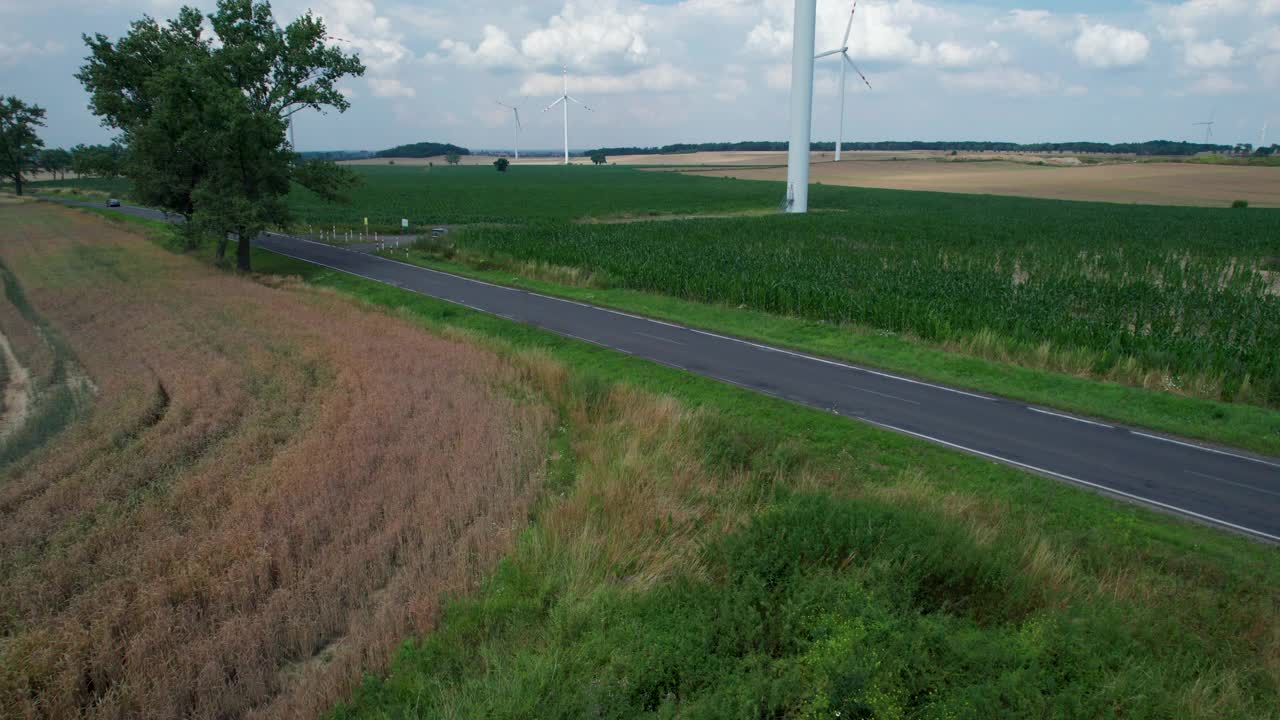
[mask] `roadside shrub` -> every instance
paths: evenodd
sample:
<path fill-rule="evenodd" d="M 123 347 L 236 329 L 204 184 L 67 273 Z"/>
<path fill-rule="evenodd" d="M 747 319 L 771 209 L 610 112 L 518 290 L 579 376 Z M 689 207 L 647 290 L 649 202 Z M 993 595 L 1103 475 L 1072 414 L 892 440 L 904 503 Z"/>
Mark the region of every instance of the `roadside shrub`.
<path fill-rule="evenodd" d="M 1231 206 L 1234 209 L 1244 209 L 1249 207 L 1249 204 L 1247 200 L 1239 199 L 1233 202 Z"/>

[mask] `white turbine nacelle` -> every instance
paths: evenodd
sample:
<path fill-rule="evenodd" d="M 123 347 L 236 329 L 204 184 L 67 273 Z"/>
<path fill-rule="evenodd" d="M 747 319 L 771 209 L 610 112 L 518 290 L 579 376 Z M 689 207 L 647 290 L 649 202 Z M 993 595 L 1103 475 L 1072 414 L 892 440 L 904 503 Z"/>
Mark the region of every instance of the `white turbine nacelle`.
<path fill-rule="evenodd" d="M 846 72 L 849 67 L 853 68 L 870 90 L 871 86 L 866 77 L 852 60 L 848 53 L 849 48 L 848 43 L 856 10 L 856 1 L 854 1 L 840 48 L 814 55 L 815 60 L 838 54 L 841 58 L 840 87 L 839 103 L 840 105 L 838 133 L 835 152 L 835 161 L 839 163 L 841 159 L 845 111 L 846 77 Z"/>
<path fill-rule="evenodd" d="M 519 160 L 519 137 L 522 130 L 522 125 L 519 113 L 519 105 L 508 105 L 500 101 L 494 101 L 498 104 L 513 111 L 516 127 L 515 131 L 514 154 L 514 159 Z"/>
<path fill-rule="evenodd" d="M 563 67 L 563 95 L 556 100 L 544 109 L 544 112 L 551 110 L 558 105 L 562 106 L 563 113 L 564 135 L 564 164 L 569 165 L 568 117 L 567 110 L 569 102 L 576 103 L 590 112 L 594 112 L 594 110 L 575 98 L 569 95 L 567 91 L 567 67 Z"/>

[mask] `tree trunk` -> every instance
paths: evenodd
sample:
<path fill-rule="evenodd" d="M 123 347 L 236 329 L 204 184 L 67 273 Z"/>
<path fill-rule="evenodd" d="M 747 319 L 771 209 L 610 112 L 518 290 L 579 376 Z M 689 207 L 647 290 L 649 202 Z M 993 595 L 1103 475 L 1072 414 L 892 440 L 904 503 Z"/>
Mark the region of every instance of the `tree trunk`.
<path fill-rule="evenodd" d="M 13 175 L 15 187 L 15 192 L 17 196 L 23 196 L 23 181 L 22 177 L 20 173 Z"/>
<path fill-rule="evenodd" d="M 245 232 L 241 231 L 238 235 L 237 258 L 237 269 L 244 272 L 251 272 L 251 250 L 250 239 Z"/>

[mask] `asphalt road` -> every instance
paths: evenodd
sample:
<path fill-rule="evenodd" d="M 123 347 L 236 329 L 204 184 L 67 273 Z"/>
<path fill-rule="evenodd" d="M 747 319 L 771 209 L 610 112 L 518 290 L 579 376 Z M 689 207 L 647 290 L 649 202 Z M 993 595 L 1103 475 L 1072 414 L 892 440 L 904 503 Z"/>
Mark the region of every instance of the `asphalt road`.
<path fill-rule="evenodd" d="M 1280 543 L 1280 459 L 1180 439 L 1157 433 L 1079 417 L 1010 400 L 941 385 L 517 289 L 508 288 L 290 236 L 267 233 L 256 242 L 263 249 L 430 296 L 753 390 L 867 422 L 876 426 L 1275 543 Z M 125 207 L 123 211 L 160 219 L 157 211 Z"/>

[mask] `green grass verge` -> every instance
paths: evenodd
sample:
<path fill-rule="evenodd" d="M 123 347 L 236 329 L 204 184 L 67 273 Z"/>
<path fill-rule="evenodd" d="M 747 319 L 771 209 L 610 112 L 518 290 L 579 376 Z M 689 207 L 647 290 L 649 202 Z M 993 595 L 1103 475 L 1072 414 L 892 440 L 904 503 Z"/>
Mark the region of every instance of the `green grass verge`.
<path fill-rule="evenodd" d="M 625 289 L 585 288 L 522 277 L 503 270 L 485 270 L 437 259 L 413 250 L 393 255 L 397 260 L 478 279 L 613 308 L 694 327 L 874 367 L 1090 416 L 1280 456 L 1280 412 L 1256 406 L 1212 401 L 1056 373 L 950 352 L 886 332 L 845 327 L 744 309 L 698 303 L 666 296 Z"/>

